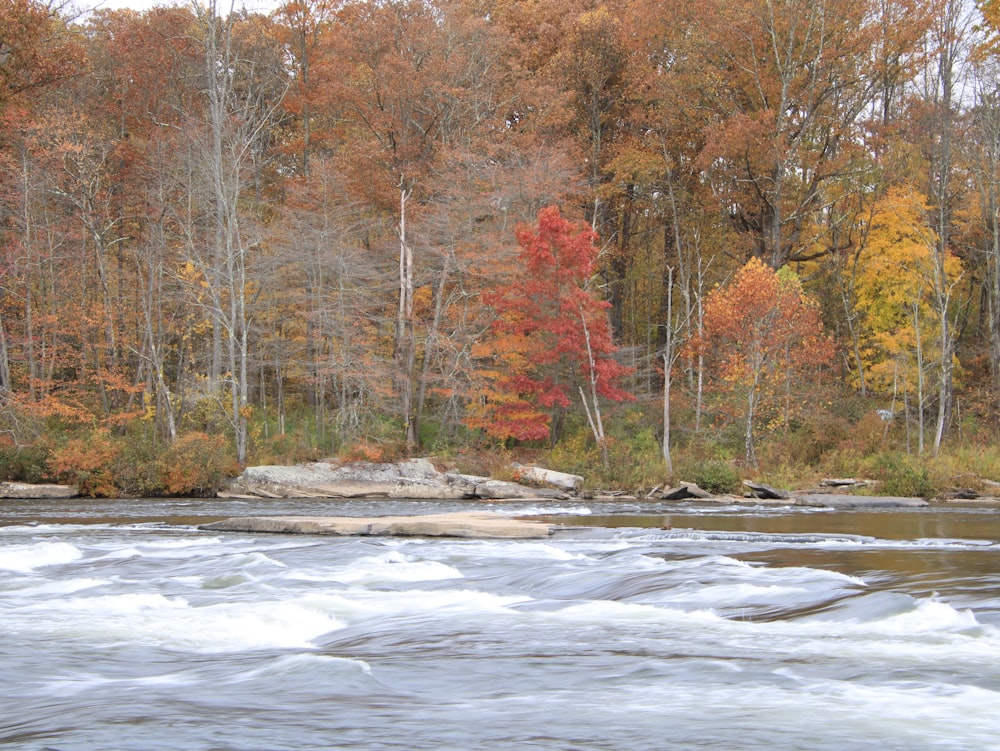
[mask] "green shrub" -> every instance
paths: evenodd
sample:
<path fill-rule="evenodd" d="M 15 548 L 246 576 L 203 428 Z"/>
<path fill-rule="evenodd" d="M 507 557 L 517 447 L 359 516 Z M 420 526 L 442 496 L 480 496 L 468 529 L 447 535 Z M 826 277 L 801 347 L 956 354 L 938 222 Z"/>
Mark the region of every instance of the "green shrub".
<path fill-rule="evenodd" d="M 164 494 L 164 481 L 160 456 L 163 446 L 154 439 L 152 432 L 132 425 L 126 435 L 117 441 L 120 447 L 112 462 L 111 471 L 116 486 L 121 494 L 130 497 L 146 497 Z"/>
<path fill-rule="evenodd" d="M 708 460 L 686 461 L 677 466 L 676 476 L 681 480 L 693 482 L 706 491 L 716 494 L 737 493 L 741 484 L 741 477 L 735 466 L 729 462 L 717 459 L 706 459 Z"/>
<path fill-rule="evenodd" d="M 968 486 L 977 484 L 978 480 L 986 479 L 996 481 L 1000 480 L 1000 446 L 993 445 L 964 447 L 954 451 L 953 456 L 955 464 L 951 476 L 946 479 L 951 483 Z"/>
<path fill-rule="evenodd" d="M 317 460 L 321 458 L 320 452 L 311 444 L 309 436 L 298 433 L 285 432 L 277 434 L 267 438 L 259 438 L 255 440 L 252 453 L 253 463 L 264 465 L 272 464 L 279 465 L 293 465 L 299 463 Z"/>
<path fill-rule="evenodd" d="M 9 443 L 0 443 L 0 480 L 36 483 L 49 479 L 48 461 L 50 452 L 47 445 L 41 444 L 20 447 Z"/>
<path fill-rule="evenodd" d="M 541 458 L 542 462 L 551 469 L 581 475 L 592 485 L 596 475 L 601 471 L 601 461 L 600 452 L 590 433 L 589 427 L 575 425 L 564 430 L 563 438 Z"/>
<path fill-rule="evenodd" d="M 877 481 L 876 491 L 877 495 L 930 498 L 935 494 L 935 489 L 929 478 L 928 468 L 921 459 L 901 452 L 887 452 L 872 456 L 864 462 L 862 468 L 866 476 Z"/>

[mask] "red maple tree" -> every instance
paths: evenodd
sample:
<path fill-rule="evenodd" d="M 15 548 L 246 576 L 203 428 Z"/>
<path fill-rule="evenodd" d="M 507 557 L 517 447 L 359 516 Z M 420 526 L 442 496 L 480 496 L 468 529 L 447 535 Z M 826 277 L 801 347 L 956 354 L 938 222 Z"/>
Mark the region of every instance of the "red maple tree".
<path fill-rule="evenodd" d="M 633 398 L 618 385 L 628 369 L 612 359 L 614 350 L 606 314 L 608 304 L 595 295 L 588 285 L 595 272 L 597 253 L 595 233 L 585 223 L 575 224 L 562 216 L 558 208 L 552 205 L 539 211 L 536 227 L 520 227 L 516 234 L 520 249 L 517 266 L 506 282 L 483 296 L 497 315 L 488 337 L 475 350 L 484 366 L 481 372 L 484 383 L 481 399 L 474 405 L 468 423 L 499 439 L 536 440 L 556 437 L 561 416 L 572 403 L 574 391 L 580 394 L 598 443 L 605 451 L 598 396 L 617 401 Z"/>

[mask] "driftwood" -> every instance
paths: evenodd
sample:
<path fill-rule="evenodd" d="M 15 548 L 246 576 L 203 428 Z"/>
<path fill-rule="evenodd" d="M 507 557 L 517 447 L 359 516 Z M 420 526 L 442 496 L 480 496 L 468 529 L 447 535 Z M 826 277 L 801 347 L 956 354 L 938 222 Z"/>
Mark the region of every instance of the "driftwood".
<path fill-rule="evenodd" d="M 515 463 L 512 466 L 519 481 L 531 484 L 544 485 L 555 487 L 571 493 L 578 493 L 583 487 L 585 479 L 581 476 L 534 466 L 526 466 Z"/>

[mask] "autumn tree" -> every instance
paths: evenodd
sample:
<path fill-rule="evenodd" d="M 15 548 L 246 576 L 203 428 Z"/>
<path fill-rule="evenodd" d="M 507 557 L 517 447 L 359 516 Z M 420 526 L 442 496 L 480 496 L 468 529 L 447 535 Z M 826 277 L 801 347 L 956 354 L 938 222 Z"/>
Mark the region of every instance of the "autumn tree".
<path fill-rule="evenodd" d="M 995 2 L 983 3 L 983 12 L 990 34 L 975 53 L 975 101 L 970 126 L 960 146 L 964 160 L 968 163 L 978 205 L 972 216 L 972 222 L 975 226 L 975 243 L 979 252 L 973 256 L 979 267 L 978 275 L 982 280 L 986 336 L 988 345 L 991 378 L 994 392 L 1000 394 L 1000 43 L 997 36 L 1000 31 L 1000 6 Z"/>
<path fill-rule="evenodd" d="M 954 350 L 955 314 L 959 307 L 957 298 L 963 274 L 961 261 L 951 252 L 939 257 L 939 240 L 933 228 L 933 213 L 913 191 L 898 187 L 890 190 L 878 204 L 866 248 L 859 261 L 854 285 L 862 333 L 860 351 L 871 390 L 886 397 L 902 394 L 905 402 L 914 404 L 918 422 L 918 450 L 924 450 L 924 412 L 933 395 L 940 400 L 944 382 L 950 385 L 956 365 Z"/>
<path fill-rule="evenodd" d="M 391 295 L 391 269 L 386 261 L 366 251 L 364 240 L 371 227 L 363 207 L 350 198 L 335 167 L 328 158 L 312 158 L 309 175 L 288 186 L 288 195 L 280 218 L 268 228 L 268 245 L 273 249 L 268 277 L 280 285 L 283 294 L 269 296 L 271 333 L 263 337 L 269 351 L 262 367 L 272 371 L 276 387 L 273 399 L 281 422 L 285 409 L 285 380 L 292 381 L 297 368 L 306 372 L 298 378 L 314 411 L 318 435 L 325 438 L 328 421 L 341 441 L 373 433 L 374 416 L 391 412 L 389 404 L 391 375 L 389 349 L 378 337 L 385 299 Z"/>
<path fill-rule="evenodd" d="M 899 64 L 909 48 L 920 44 L 922 30 L 907 23 L 885 26 L 879 14 L 891 11 L 895 2 L 876 9 L 868 0 L 745 0 L 713 3 L 700 9 L 698 24 L 692 29 L 706 74 L 703 89 L 692 112 L 704 122 L 706 141 L 698 160 L 735 227 L 752 239 L 752 252 L 774 268 L 850 246 L 852 217 L 835 210 L 842 196 L 868 192 L 874 175 L 864 145 L 872 131 L 866 124 L 880 95 L 912 70 Z M 919 22 L 926 16 L 916 13 L 911 16 Z M 902 51 L 886 55 L 886 48 Z"/>
<path fill-rule="evenodd" d="M 546 147 L 516 134 L 512 139 L 490 145 L 472 141 L 468 150 L 449 149 L 428 184 L 431 195 L 422 223 L 422 243 L 418 250 L 435 273 L 432 283 L 421 286 L 420 322 L 423 333 L 422 359 L 417 392 L 417 411 L 434 409 L 438 423 L 449 436 L 456 436 L 468 398 L 475 398 L 478 389 L 473 353 L 492 321 L 492 311 L 483 301 L 482 291 L 497 286 L 497 280 L 509 278 L 518 264 L 517 248 L 510 243 L 511 231 L 518 225 L 534 222 L 544 206 L 575 200 L 581 183 L 575 163 L 559 149 Z"/>
<path fill-rule="evenodd" d="M 295 119 L 295 126 L 286 132 L 284 148 L 294 152 L 298 159 L 298 169 L 302 175 L 308 173 L 311 153 L 314 147 L 314 138 L 316 109 L 315 103 L 321 96 L 320 88 L 314 83 L 314 67 L 322 56 L 323 47 L 333 23 L 336 7 L 340 4 L 332 0 L 290 0 L 280 5 L 275 14 L 277 37 L 290 58 L 290 67 L 295 79 L 284 101 L 284 107 Z"/>
<path fill-rule="evenodd" d="M 393 325 L 394 385 L 407 449 L 418 446 L 424 356 L 417 298 L 431 276 L 431 289 L 444 292 L 440 274 L 448 274 L 445 264 L 435 266 L 420 250 L 428 246 L 421 236 L 421 220 L 432 198 L 428 182 L 449 149 L 467 149 L 477 129 L 501 132 L 501 124 L 494 121 L 496 102 L 488 77 L 502 65 L 499 49 L 492 44 L 487 20 L 461 14 L 461 2 L 426 3 L 412 0 L 395 0 L 385 3 L 349 2 L 340 7 L 323 65 L 316 65 L 314 80 L 321 81 L 331 96 L 332 115 L 338 122 L 333 147 L 350 188 L 380 217 L 380 226 L 394 228 L 397 287 Z M 389 237 L 379 237 L 371 243 L 382 252 L 388 252 Z M 448 254 L 436 254 L 444 262 Z"/>
<path fill-rule="evenodd" d="M 54 327 L 64 309 L 58 300 L 64 281 L 79 291 L 68 263 L 54 264 L 64 254 L 76 255 L 65 242 L 79 239 L 57 195 L 61 173 L 59 141 L 66 128 L 59 87 L 80 72 L 86 60 L 79 35 L 44 3 L 33 0 L 11 0 L 0 5 L 0 175 L 0 330 L 0 411 L 4 429 L 18 442 L 33 434 L 46 417 L 59 414 L 71 420 L 86 419 L 88 412 L 77 397 L 87 398 L 86 376 L 72 383 L 72 395 L 59 387 L 56 364 L 71 364 L 78 355 Z"/>
<path fill-rule="evenodd" d="M 618 384 L 627 370 L 613 359 L 614 349 L 606 317 L 607 304 L 594 295 L 588 284 L 594 274 L 597 251 L 594 232 L 585 224 L 576 224 L 563 217 L 556 206 L 540 210 L 535 227 L 519 227 L 517 238 L 520 249 L 518 269 L 512 278 L 486 296 L 498 317 L 477 353 L 486 364 L 483 372 L 484 388 L 481 400 L 471 406 L 469 424 L 499 439 L 538 440 L 547 437 L 554 443 L 558 437 L 565 412 L 579 395 L 605 461 L 608 453 L 598 397 L 619 401 L 631 398 Z"/>
<path fill-rule="evenodd" d="M 4 114 L 5 108 L 14 98 L 39 91 L 72 76 L 83 61 L 83 49 L 70 28 L 55 14 L 51 12 L 49 5 L 38 0 L 5 0 L 0 9 L 0 117 Z"/>
<path fill-rule="evenodd" d="M 737 398 L 743 405 L 737 408 L 743 419 L 745 458 L 749 466 L 757 467 L 756 441 L 764 405 L 784 395 L 786 410 L 790 407 L 791 386 L 830 362 L 833 356 L 832 344 L 825 334 L 817 305 L 806 295 L 794 274 L 786 270 L 776 272 L 757 258 L 752 258 L 729 283 L 713 291 L 705 301 L 704 334 L 694 345 L 703 348 L 720 390 Z"/>
<path fill-rule="evenodd" d="M 185 259 L 196 273 L 191 278 L 192 302 L 207 311 L 212 325 L 212 344 L 207 378 L 209 397 L 227 401 L 227 413 L 235 438 L 237 462 L 246 461 L 249 440 L 248 425 L 250 410 L 253 302 L 255 297 L 254 260 L 262 252 L 262 207 L 267 199 L 268 164 L 271 156 L 271 140 L 287 85 L 281 61 L 260 17 L 235 14 L 219 18 L 217 0 L 211 0 L 206 7 L 199 7 L 195 28 L 201 41 L 203 107 L 185 122 L 187 172 L 190 188 L 187 203 L 178 206 L 178 224 L 183 236 Z"/>

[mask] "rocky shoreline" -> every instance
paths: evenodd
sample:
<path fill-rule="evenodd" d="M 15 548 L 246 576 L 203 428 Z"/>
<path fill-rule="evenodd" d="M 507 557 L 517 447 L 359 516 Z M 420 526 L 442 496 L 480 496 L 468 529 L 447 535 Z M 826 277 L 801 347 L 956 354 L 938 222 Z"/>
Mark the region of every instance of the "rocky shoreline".
<path fill-rule="evenodd" d="M 637 500 L 636 496 L 618 493 L 596 494 L 584 490 L 585 477 L 540 467 L 512 464 L 510 470 L 511 480 L 438 470 L 429 458 L 417 458 L 391 463 L 325 461 L 292 465 L 249 466 L 216 495 L 222 498 L 249 499 L 369 499 L 491 501 Z M 761 505 L 845 508 L 909 508 L 927 506 L 932 502 L 919 498 L 883 496 L 863 493 L 868 483 L 851 479 L 831 479 L 810 490 L 788 491 L 745 480 L 743 495 L 709 493 L 692 482 L 682 482 L 675 487 L 657 488 L 643 494 L 642 499 L 652 501 L 717 503 L 721 505 Z M 77 497 L 79 491 L 73 486 L 65 485 L 0 482 L 0 499 L 60 499 Z M 987 484 L 988 495 L 981 495 L 971 490 L 961 490 L 933 501 L 1000 507 L 1000 484 L 983 483 Z"/>
<path fill-rule="evenodd" d="M 438 471 L 429 459 L 419 458 L 393 463 L 347 463 L 321 462 L 291 466 L 267 466 L 249 467 L 219 496 L 235 498 L 360 498 L 503 501 L 611 500 L 633 498 L 621 495 L 597 496 L 583 492 L 584 477 L 539 467 L 512 465 L 512 473 L 518 481 L 508 481 L 459 473 Z M 744 495 L 712 494 L 686 481 L 674 488 L 656 489 L 646 495 L 645 500 L 753 505 L 791 505 L 834 508 L 887 507 L 913 508 L 930 505 L 925 499 L 847 493 L 857 481 L 837 479 L 816 490 L 791 492 L 748 481 Z M 976 500 L 1000 505 L 1000 498 Z"/>

